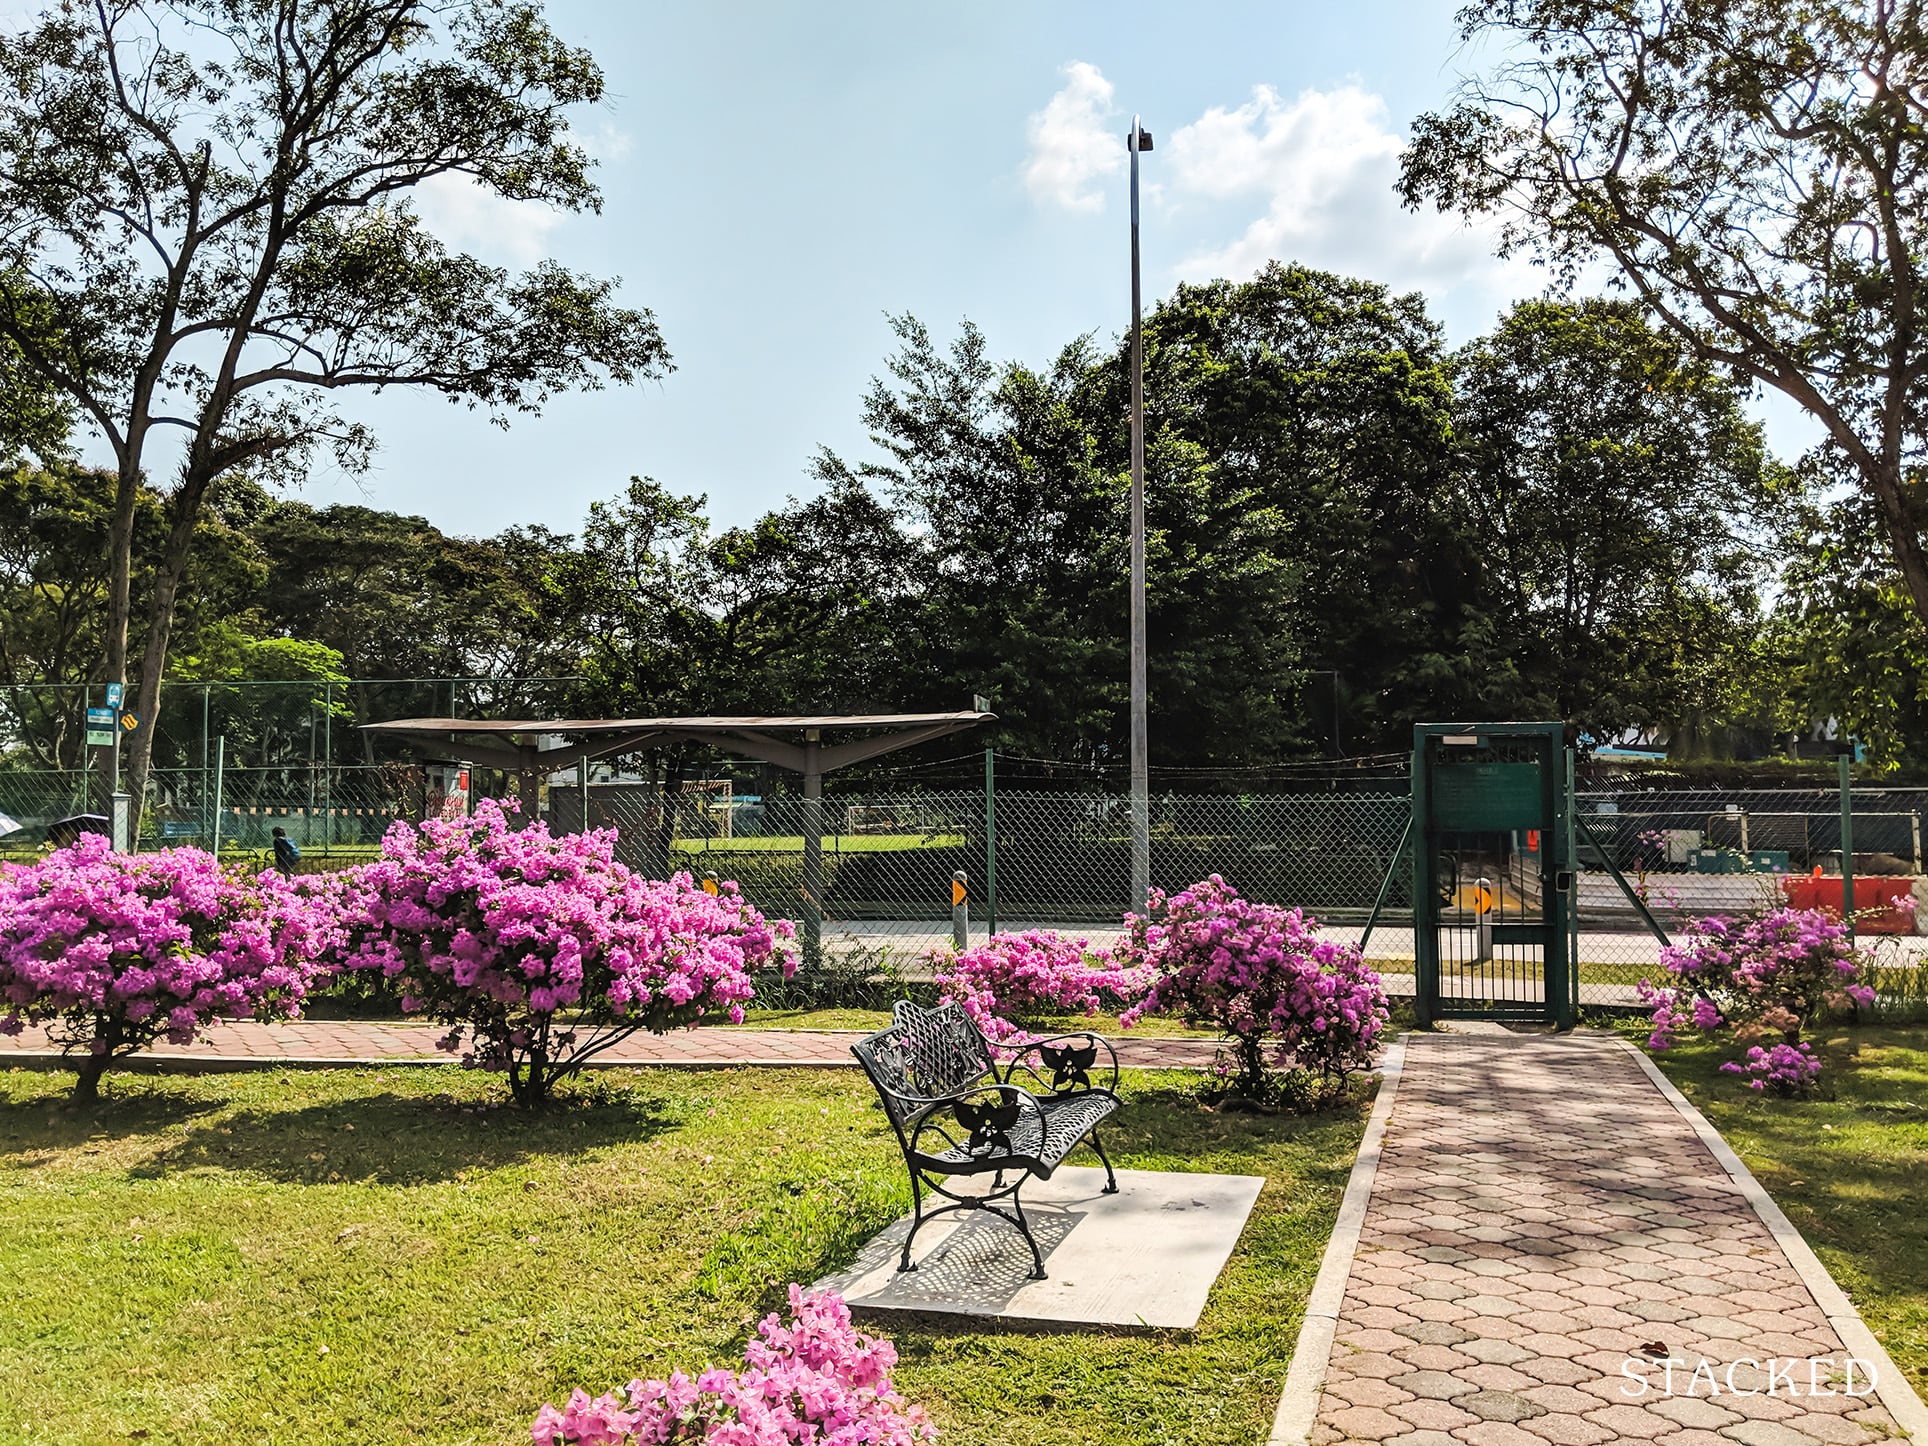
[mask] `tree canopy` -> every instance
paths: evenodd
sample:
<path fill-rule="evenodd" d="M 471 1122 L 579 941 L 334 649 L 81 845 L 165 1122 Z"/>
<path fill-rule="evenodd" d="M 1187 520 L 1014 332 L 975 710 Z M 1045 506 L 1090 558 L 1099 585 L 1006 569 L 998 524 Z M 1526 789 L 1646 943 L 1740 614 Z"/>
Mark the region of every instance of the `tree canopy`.
<path fill-rule="evenodd" d="M 1404 750 L 1417 718 L 1553 715 L 1602 740 L 1639 728 L 1693 747 L 1761 746 L 1820 717 L 1883 718 L 1886 757 L 1906 752 L 1928 718 L 1905 684 L 1920 625 L 1888 583 L 1868 512 L 1829 506 L 1820 474 L 1772 461 L 1732 379 L 1626 301 L 1520 303 L 1488 335 L 1450 352 L 1418 299 L 1327 273 L 1279 264 L 1248 282 L 1179 287 L 1147 320 L 1153 760 L 1164 769 L 1237 770 L 1314 757 Z M 857 406 L 875 444 L 859 456 L 818 455 L 815 491 L 734 528 L 713 525 L 706 498 L 638 477 L 567 535 L 529 527 L 468 539 L 369 505 L 316 507 L 234 479 L 211 493 L 170 677 L 213 683 L 216 721 L 249 762 L 306 757 L 304 722 L 331 705 L 343 721 L 455 709 L 455 700 L 406 679 L 468 677 L 462 708 L 635 714 L 926 710 L 992 697 L 1001 748 L 1094 777 L 1122 770 L 1128 429 L 1125 352 L 1078 337 L 1043 367 L 995 359 L 989 340 L 967 322 L 945 338 L 902 316 L 893 353 Z M 24 502 L 0 521 L 0 661 L 19 679 L 92 677 L 111 479 L 24 464 L 0 481 Z M 1880 614 L 1882 661 L 1849 691 L 1820 661 L 1853 617 Z M 79 699 L 33 722 L 45 759 L 71 760 Z M 164 496 L 142 491 L 135 576 L 165 547 Z M 245 684 L 273 666 L 309 680 L 280 715 Z M 173 765 L 194 721 L 183 717 L 156 732 Z M 343 726 L 333 736 L 344 760 L 368 743 Z"/>
<path fill-rule="evenodd" d="M 1921 82 L 1928 46 L 1921 6 L 1876 0 L 1790 5 L 1774 0 L 1474 0 L 1459 12 L 1464 39 L 1497 59 L 1448 110 L 1420 117 L 1403 161 L 1401 188 L 1408 203 L 1499 218 L 1504 251 L 1533 254 L 1567 282 L 1605 271 L 1705 360 L 1787 395 L 1821 423 L 1834 461 L 1864 494 L 1912 608 L 1928 619 L 1928 349 L 1922 345 L 1928 229 L 1928 94 Z"/>
<path fill-rule="evenodd" d="M 319 451 L 350 470 L 364 465 L 374 438 L 332 400 L 347 388 L 424 387 L 499 418 L 538 407 L 554 391 L 660 374 L 669 358 L 650 313 L 618 304 L 613 283 L 545 262 L 520 277 L 444 246 L 412 209 L 411 188 L 438 177 L 460 177 L 499 196 L 579 212 L 599 205 L 585 153 L 569 138 L 568 111 L 601 98 L 602 76 L 591 56 L 558 40 L 535 5 L 516 0 L 116 0 L 62 0 L 0 46 L 0 338 L 20 366 L 0 366 L 0 390 L 24 367 L 112 450 L 114 461 L 103 672 L 125 681 L 135 600 L 134 535 L 152 442 L 165 434 L 180 438 L 179 470 L 163 494 L 165 539 L 146 576 L 137 700 L 143 717 L 156 715 L 182 581 L 212 488 L 240 471 L 264 481 L 297 476 Z M 140 731 L 127 755 L 137 799 L 154 731 Z"/>

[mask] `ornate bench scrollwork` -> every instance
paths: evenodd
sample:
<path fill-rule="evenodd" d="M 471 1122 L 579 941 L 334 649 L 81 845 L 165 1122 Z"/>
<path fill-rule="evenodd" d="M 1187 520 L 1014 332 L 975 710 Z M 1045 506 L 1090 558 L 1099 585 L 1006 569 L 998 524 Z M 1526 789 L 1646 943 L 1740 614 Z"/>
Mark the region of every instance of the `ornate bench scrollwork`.
<path fill-rule="evenodd" d="M 1045 1279 L 1042 1256 L 1018 1197 L 1030 1179 L 1047 1179 L 1079 1143 L 1088 1140 L 1106 1167 L 1106 1193 L 1116 1193 L 1116 1177 L 1098 1135 L 1098 1126 L 1118 1109 L 1116 1056 L 1108 1042 L 1091 1033 L 1072 1034 L 1026 1044 L 1001 1071 L 990 1046 L 973 1021 L 952 1003 L 929 1011 L 903 1001 L 896 1006 L 892 1025 L 851 1047 L 879 1095 L 902 1150 L 913 1188 L 914 1219 L 901 1251 L 899 1270 L 912 1270 L 910 1248 L 923 1222 L 950 1211 L 985 1210 L 1017 1226 L 1031 1250 L 1034 1279 Z M 974 1192 L 959 1183 L 962 1179 L 990 1175 L 988 1187 Z M 926 1196 L 949 1202 L 925 1209 Z M 1106 1081 L 1094 1086 L 1094 1071 Z"/>

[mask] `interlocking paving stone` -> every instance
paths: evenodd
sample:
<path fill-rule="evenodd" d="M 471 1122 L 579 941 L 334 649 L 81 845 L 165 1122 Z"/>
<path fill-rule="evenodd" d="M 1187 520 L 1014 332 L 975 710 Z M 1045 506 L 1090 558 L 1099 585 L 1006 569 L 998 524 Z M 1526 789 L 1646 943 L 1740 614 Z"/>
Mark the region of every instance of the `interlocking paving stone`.
<path fill-rule="evenodd" d="M 1597 1036 L 1550 1037 L 1489 1032 L 1411 1036 L 1343 1304 L 1313 1439 L 1337 1443 L 1449 1442 L 1457 1446 L 1594 1446 L 1619 1441 L 1685 1446 L 1837 1446 L 1900 1438 L 1876 1400 L 1810 1395 L 1769 1394 L 1764 1373 L 1740 1364 L 1727 1390 L 1728 1365 L 1748 1357 L 1847 1356 L 1840 1340 L 1758 1216 L 1687 1122 L 1616 1042 Z M 1637 1353 L 1652 1344 L 1675 1359 L 1672 1395 L 1661 1389 L 1664 1366 Z M 1700 1362 L 1708 1362 L 1720 1394 L 1687 1390 Z M 1622 1370 L 1631 1355 L 1653 1384 L 1640 1394 Z"/>

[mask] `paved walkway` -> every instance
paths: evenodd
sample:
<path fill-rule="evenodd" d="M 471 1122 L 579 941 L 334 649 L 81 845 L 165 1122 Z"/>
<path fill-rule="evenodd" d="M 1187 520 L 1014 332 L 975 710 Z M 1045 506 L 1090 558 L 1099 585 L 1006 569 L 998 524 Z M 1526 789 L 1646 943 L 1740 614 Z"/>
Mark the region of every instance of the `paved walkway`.
<path fill-rule="evenodd" d="M 1877 1441 L 1900 1434 L 1861 1376 L 1849 1397 L 1839 1376 L 1849 1353 L 1815 1293 L 1848 1309 L 1823 1274 L 1811 1289 L 1734 1179 L 1629 1051 L 1604 1036 L 1518 1036 L 1492 1033 L 1411 1036 L 1344 1295 L 1311 1440 L 1431 1446 L 1580 1446 L 1649 1439 L 1671 1446 L 1790 1446 Z M 1672 1395 L 1663 1390 L 1665 1356 L 1674 1358 Z M 1640 1392 L 1628 1371 L 1652 1382 Z"/>
<path fill-rule="evenodd" d="M 192 1046 L 157 1045 L 145 1056 L 218 1068 L 286 1064 L 306 1066 L 418 1061 L 446 1061 L 452 1057 L 435 1049 L 440 1027 L 400 1023 L 305 1020 L 278 1024 L 228 1023 L 215 1026 Z M 660 1035 L 638 1033 L 598 1057 L 597 1065 L 696 1067 L 740 1066 L 809 1067 L 855 1066 L 849 1047 L 862 1031 L 761 1029 L 708 1027 Z M 1210 1065 L 1218 1045 L 1205 1039 L 1159 1039 L 1124 1035 L 1113 1040 L 1122 1065 L 1139 1068 L 1204 1068 Z M 15 1037 L 0 1035 L 0 1066 L 56 1053 L 41 1030 L 30 1028 Z"/>

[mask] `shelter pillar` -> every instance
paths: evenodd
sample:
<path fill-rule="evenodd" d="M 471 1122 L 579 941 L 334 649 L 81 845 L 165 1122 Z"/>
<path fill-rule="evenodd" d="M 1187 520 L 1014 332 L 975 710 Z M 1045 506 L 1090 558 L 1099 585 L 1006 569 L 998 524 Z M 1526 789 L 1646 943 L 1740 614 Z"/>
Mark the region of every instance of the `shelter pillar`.
<path fill-rule="evenodd" d="M 517 772 L 517 793 L 520 810 L 520 827 L 529 827 L 539 820 L 540 797 L 539 792 L 540 774 L 532 760 Z"/>
<path fill-rule="evenodd" d="M 806 731 L 804 747 L 802 827 L 804 963 L 813 966 L 821 962 L 821 937 L 823 882 L 821 842 L 823 832 L 820 730 L 813 728 Z"/>

